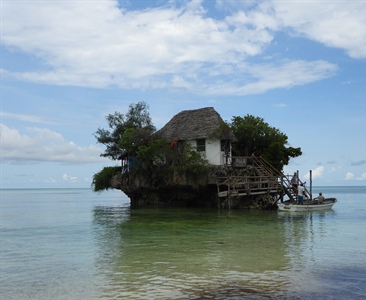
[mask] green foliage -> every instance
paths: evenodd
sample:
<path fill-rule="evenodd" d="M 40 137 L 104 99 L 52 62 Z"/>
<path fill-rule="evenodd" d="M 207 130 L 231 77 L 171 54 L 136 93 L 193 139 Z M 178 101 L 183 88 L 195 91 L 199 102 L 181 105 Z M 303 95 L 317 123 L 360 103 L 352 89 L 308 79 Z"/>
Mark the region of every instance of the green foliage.
<path fill-rule="evenodd" d="M 119 147 L 131 155 L 136 156 L 138 151 L 139 151 L 139 147 L 143 146 L 148 144 L 151 139 L 151 130 L 148 128 L 141 128 L 138 127 L 134 128 L 127 128 L 124 132 L 119 143 Z"/>
<path fill-rule="evenodd" d="M 171 158 L 172 152 L 167 141 L 160 139 L 152 139 L 147 143 L 139 146 L 137 152 L 137 157 L 141 163 L 141 167 L 145 169 L 149 168 L 152 165 L 157 166 L 161 166 L 166 165 L 166 161 L 169 161 Z"/>
<path fill-rule="evenodd" d="M 208 165 L 208 161 L 191 145 L 185 143 L 178 148 L 180 148 L 179 152 L 175 151 L 170 148 L 169 144 L 166 140 L 160 139 L 155 139 L 150 141 L 146 144 L 138 147 L 137 156 L 140 162 L 140 167 L 144 169 L 148 169 L 152 166 L 164 166 L 168 167 L 172 162 L 175 167 L 189 169 L 193 172 L 197 171 L 201 168 Z"/>
<path fill-rule="evenodd" d="M 202 153 L 197 152 L 195 148 L 190 144 L 185 144 L 184 147 L 181 158 L 181 165 L 185 167 L 192 168 L 203 166 L 207 166 L 208 164 L 208 160 L 204 158 L 201 154 Z"/>
<path fill-rule="evenodd" d="M 200 152 L 197 152 L 196 148 L 191 145 L 192 144 L 184 143 L 179 146 L 180 148 L 178 152 L 174 151 L 169 148 L 169 161 L 174 163 L 170 165 L 166 165 L 161 171 L 164 177 L 170 174 L 179 174 L 185 178 L 191 178 L 191 180 L 198 180 L 202 178 L 206 178 L 209 170 L 208 165 L 208 160 L 204 158 Z"/>
<path fill-rule="evenodd" d="M 102 144 L 106 146 L 105 152 L 101 154 L 101 156 L 110 158 L 113 160 L 117 160 L 120 156 L 123 153 L 128 150 L 124 146 L 129 148 L 132 137 L 131 136 L 131 132 L 124 134 L 128 129 L 142 129 L 146 135 L 150 135 L 156 130 L 152 123 L 148 110 L 148 105 L 144 102 L 139 102 L 136 104 L 132 104 L 129 106 L 129 110 L 126 115 L 116 112 L 107 116 L 106 119 L 108 123 L 109 130 L 100 128 L 94 133 L 98 143 Z M 123 138 L 127 141 L 125 143 L 121 142 Z"/>
<path fill-rule="evenodd" d="M 218 128 L 212 132 L 210 136 L 207 138 L 211 139 L 228 140 L 230 140 L 232 136 L 232 131 L 229 124 L 225 122 L 222 122 Z"/>
<path fill-rule="evenodd" d="M 283 166 L 288 164 L 290 157 L 296 157 L 301 155 L 302 153 L 300 148 L 286 147 L 288 144 L 288 137 L 278 129 L 270 126 L 262 118 L 249 115 L 242 117 L 237 116 L 232 118 L 231 128 L 237 138 L 237 142 L 233 143 L 233 155 L 240 156 L 249 156 L 253 154 L 257 156 L 261 156 L 270 162 L 273 166 L 279 170 L 282 170 Z"/>
<path fill-rule="evenodd" d="M 93 175 L 92 187 L 94 192 L 100 192 L 104 190 L 107 190 L 111 188 L 110 183 L 110 182 L 113 177 L 121 172 L 121 167 L 104 167 L 101 171 Z"/>

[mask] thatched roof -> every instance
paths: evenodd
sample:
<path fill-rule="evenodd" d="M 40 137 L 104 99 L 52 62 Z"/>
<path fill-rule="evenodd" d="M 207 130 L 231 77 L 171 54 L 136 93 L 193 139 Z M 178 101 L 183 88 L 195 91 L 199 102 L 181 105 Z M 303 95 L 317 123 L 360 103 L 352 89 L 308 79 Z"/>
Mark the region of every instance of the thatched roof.
<path fill-rule="evenodd" d="M 213 107 L 208 107 L 199 109 L 183 111 L 174 116 L 164 127 L 155 133 L 155 137 L 162 138 L 172 141 L 175 140 L 186 140 L 210 138 L 214 136 L 219 139 L 224 139 L 237 140 L 231 131 L 223 130 L 223 126 L 224 122 L 220 115 L 215 111 Z"/>

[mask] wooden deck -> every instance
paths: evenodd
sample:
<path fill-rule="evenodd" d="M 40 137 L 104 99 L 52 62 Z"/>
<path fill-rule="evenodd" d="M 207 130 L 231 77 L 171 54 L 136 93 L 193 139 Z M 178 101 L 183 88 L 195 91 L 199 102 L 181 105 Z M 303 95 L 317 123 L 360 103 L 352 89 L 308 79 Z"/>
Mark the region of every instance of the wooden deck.
<path fill-rule="evenodd" d="M 231 199 L 256 195 L 263 195 L 267 194 L 271 196 L 275 199 L 282 201 L 285 195 L 290 200 L 295 200 L 296 196 L 292 188 L 290 178 L 277 170 L 266 161 L 263 158 L 251 156 L 252 157 L 241 157 L 236 161 L 244 162 L 246 163 L 238 166 L 233 165 L 233 168 L 251 168 L 252 175 L 218 177 L 216 178 L 217 186 L 217 192 L 219 200 L 218 205 L 228 204 L 229 209 L 230 207 Z"/>

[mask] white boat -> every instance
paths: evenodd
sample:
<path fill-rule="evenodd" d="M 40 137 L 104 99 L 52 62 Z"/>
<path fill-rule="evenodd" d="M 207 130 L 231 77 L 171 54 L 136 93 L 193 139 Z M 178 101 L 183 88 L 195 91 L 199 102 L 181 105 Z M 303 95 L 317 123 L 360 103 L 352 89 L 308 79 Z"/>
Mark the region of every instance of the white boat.
<path fill-rule="evenodd" d="M 317 201 L 311 200 L 306 200 L 303 205 L 296 202 L 296 203 L 289 201 L 289 200 L 282 203 L 278 203 L 278 207 L 279 211 L 304 212 L 302 211 L 320 211 L 324 210 L 331 209 L 336 202 L 337 202 L 336 198 L 326 198 L 323 202 L 322 204 L 317 203 Z"/>

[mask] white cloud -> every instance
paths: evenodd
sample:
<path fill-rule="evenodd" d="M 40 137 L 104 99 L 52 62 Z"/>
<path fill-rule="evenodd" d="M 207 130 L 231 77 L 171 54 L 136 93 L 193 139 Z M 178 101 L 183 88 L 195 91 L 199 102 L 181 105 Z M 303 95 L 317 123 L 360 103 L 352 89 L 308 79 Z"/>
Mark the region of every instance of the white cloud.
<path fill-rule="evenodd" d="M 80 1 L 28 2 L 4 2 L 2 6 L 2 40 L 5 46 L 25 52 L 38 57 L 43 64 L 40 69 L 17 72 L 10 70 L 2 70 L 3 75 L 34 82 L 93 87 L 104 87 L 112 85 L 128 89 L 138 88 L 143 89 L 172 87 L 189 89 L 197 93 L 216 94 L 234 94 L 241 95 L 262 93 L 268 90 L 296 86 L 323 79 L 333 75 L 336 71 L 336 66 L 325 61 L 290 61 L 268 62 L 264 65 L 255 65 L 250 58 L 259 57 L 273 40 L 275 31 L 279 29 L 280 23 L 269 2 L 264 2 L 254 8 L 250 2 L 250 10 L 236 10 L 222 20 L 206 16 L 202 6 L 203 1 L 188 1 L 184 7 L 166 6 L 151 9 L 127 11 L 118 7 L 118 2 L 113 0 L 105 0 L 96 2 Z M 286 13 L 297 16 L 298 12 L 292 6 L 286 11 L 275 2 L 283 24 L 300 31 L 302 27 L 295 23 L 291 17 L 286 18 Z M 224 3 L 220 0 L 217 4 L 220 8 Z"/>
<path fill-rule="evenodd" d="M 356 178 L 356 180 L 363 181 L 361 180 L 366 180 L 366 173 L 362 173 L 361 176 Z"/>
<path fill-rule="evenodd" d="M 339 171 L 340 169 L 341 171 L 341 167 L 339 166 L 332 166 L 330 170 L 330 173 L 334 173 Z"/>
<path fill-rule="evenodd" d="M 70 141 L 65 140 L 61 134 L 50 130 L 46 128 L 27 128 L 27 134 L 22 134 L 16 129 L 10 128 L 3 124 L 0 124 L 1 154 L 1 159 L 4 161 L 10 161 L 18 163 L 32 161 L 49 161 L 67 163 L 85 163 L 106 161 L 106 159 L 100 157 L 101 149 L 95 146 L 91 146 L 81 147 Z"/>
<path fill-rule="evenodd" d="M 248 8 L 253 7 L 257 4 L 257 0 L 238 0 L 234 1 L 220 0 L 216 0 L 216 7 L 221 10 L 228 11 L 236 11 L 240 10 L 244 8 Z"/>
<path fill-rule="evenodd" d="M 322 176 L 324 172 L 324 166 L 320 166 L 316 167 L 316 168 L 312 170 L 312 177 L 313 179 L 318 178 Z M 310 178 L 310 172 L 309 172 L 304 175 L 304 179 L 309 180 Z"/>
<path fill-rule="evenodd" d="M 76 176 L 72 176 L 68 174 L 64 173 L 66 174 L 63 174 L 62 178 L 64 179 L 62 180 L 69 182 L 74 183 L 78 182 L 78 178 Z"/>
<path fill-rule="evenodd" d="M 276 103 L 272 105 L 275 107 L 278 108 L 285 108 L 288 106 L 284 103 Z"/>
<path fill-rule="evenodd" d="M 308 83 L 329 77 L 335 74 L 337 70 L 337 66 L 324 61 L 317 61 L 309 62 L 300 60 L 294 61 L 286 61 L 277 62 L 276 64 L 269 64 L 235 67 L 238 69 L 242 69 L 242 71 L 238 71 L 231 74 L 232 76 L 236 76 L 236 79 L 232 78 L 226 83 L 220 84 L 215 83 L 204 86 L 205 90 L 212 94 L 233 94 L 242 95 L 263 93 L 272 89 L 285 88 Z"/>
<path fill-rule="evenodd" d="M 347 172 L 345 176 L 345 180 L 353 180 L 354 178 L 354 174 L 351 172 Z"/>
<path fill-rule="evenodd" d="M 1 119 L 10 119 L 22 121 L 27 122 L 45 124 L 54 124 L 55 122 L 48 120 L 45 119 L 38 116 L 33 115 L 21 114 L 17 114 L 1 111 L 0 114 Z"/>
<path fill-rule="evenodd" d="M 283 26 L 290 28 L 295 34 L 299 34 L 328 46 L 338 48 L 344 49 L 350 57 L 357 58 L 366 58 L 366 26 L 366 6 L 364 1 L 354 1 L 342 0 L 340 1 L 272 1 L 277 18 L 281 21 Z"/>
<path fill-rule="evenodd" d="M 51 177 L 52 178 L 46 179 L 48 180 L 43 180 L 43 183 L 52 183 L 52 184 L 57 182 L 56 179 L 55 179 Z"/>

